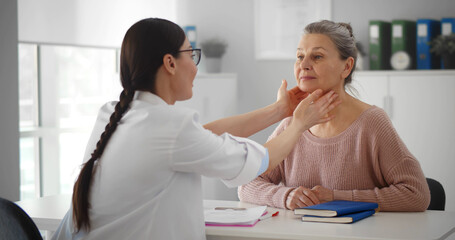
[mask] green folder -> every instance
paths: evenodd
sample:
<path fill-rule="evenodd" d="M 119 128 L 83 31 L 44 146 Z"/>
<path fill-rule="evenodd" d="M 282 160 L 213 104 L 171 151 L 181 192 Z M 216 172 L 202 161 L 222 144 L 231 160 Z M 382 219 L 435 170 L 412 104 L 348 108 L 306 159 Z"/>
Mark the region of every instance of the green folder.
<path fill-rule="evenodd" d="M 411 61 L 409 69 L 416 69 L 416 21 L 400 20 L 393 20 L 392 23 L 392 48 L 391 46 L 392 55 L 397 52 L 402 51 L 406 52 L 410 57 Z"/>
<path fill-rule="evenodd" d="M 375 20 L 371 20 L 369 23 L 369 48 L 370 54 L 369 58 L 370 62 L 370 70 L 384 70 L 391 69 L 390 63 L 391 49 L 391 23 L 383 21 Z"/>

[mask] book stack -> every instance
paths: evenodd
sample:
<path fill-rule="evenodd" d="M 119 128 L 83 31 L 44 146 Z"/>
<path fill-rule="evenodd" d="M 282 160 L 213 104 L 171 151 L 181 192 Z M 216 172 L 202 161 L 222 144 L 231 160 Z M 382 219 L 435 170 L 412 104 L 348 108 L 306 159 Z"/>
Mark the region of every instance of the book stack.
<path fill-rule="evenodd" d="M 373 215 L 378 209 L 378 205 L 377 203 L 337 200 L 307 207 L 297 208 L 293 211 L 297 215 L 302 215 L 302 221 L 313 222 L 340 223 L 352 223 L 368 217 Z"/>

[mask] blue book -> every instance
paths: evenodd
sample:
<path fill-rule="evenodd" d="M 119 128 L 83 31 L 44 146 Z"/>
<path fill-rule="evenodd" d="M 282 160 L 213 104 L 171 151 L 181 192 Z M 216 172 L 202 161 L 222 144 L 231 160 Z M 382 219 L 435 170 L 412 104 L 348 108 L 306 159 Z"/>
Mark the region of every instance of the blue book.
<path fill-rule="evenodd" d="M 362 219 L 366 218 L 375 214 L 375 210 L 365 210 L 367 211 L 363 211 L 345 215 L 333 217 L 326 217 L 316 216 L 306 215 L 302 216 L 302 221 L 313 222 L 337 223 L 353 223 Z"/>
<path fill-rule="evenodd" d="M 294 213 L 297 215 L 309 215 L 316 216 L 331 217 L 343 215 L 362 211 L 369 210 L 374 210 L 378 208 L 378 204 L 376 203 L 367 202 L 349 201 L 337 200 L 335 201 L 327 202 L 311 206 L 299 208 L 294 209 Z"/>
<path fill-rule="evenodd" d="M 435 20 L 429 19 L 418 19 L 417 22 L 417 69 L 439 69 L 441 62 L 439 57 L 432 53 L 430 53 L 430 47 L 431 49 L 430 43 L 436 36 L 440 35 L 440 22 Z"/>

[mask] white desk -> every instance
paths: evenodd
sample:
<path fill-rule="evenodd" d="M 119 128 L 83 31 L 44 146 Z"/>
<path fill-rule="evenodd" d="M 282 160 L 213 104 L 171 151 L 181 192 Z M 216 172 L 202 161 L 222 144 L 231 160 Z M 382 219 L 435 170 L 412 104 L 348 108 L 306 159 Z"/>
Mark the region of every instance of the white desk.
<path fill-rule="evenodd" d="M 309 223 L 301 221 L 299 216 L 294 215 L 292 211 L 270 208 L 269 211 L 280 210 L 279 216 L 260 221 L 253 227 L 206 227 L 206 234 L 208 240 L 258 239 L 361 239 L 455 239 L 455 212 L 437 211 L 428 211 L 421 213 L 396 213 L 380 212 L 371 217 L 352 224 Z M 32 218 L 40 230 L 55 231 L 69 207 L 71 198 L 69 195 L 48 196 L 40 199 L 21 201 L 17 202 Z M 215 207 L 219 206 L 234 207 L 251 207 L 256 205 L 234 201 L 204 200 L 204 207 Z"/>

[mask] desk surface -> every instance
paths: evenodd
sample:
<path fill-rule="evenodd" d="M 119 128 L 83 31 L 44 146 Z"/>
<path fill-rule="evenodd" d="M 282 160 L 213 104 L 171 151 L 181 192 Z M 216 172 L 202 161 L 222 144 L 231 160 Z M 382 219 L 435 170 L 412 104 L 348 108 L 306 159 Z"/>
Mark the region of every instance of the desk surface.
<path fill-rule="evenodd" d="M 400 213 L 380 212 L 371 217 L 352 224 L 342 224 L 320 223 L 302 222 L 299 216 L 294 215 L 293 211 L 272 208 L 268 208 L 269 211 L 279 210 L 279 215 L 259 222 L 253 227 L 206 227 L 207 239 L 304 239 L 308 238 L 313 239 L 455 239 L 455 212 L 439 211 L 428 211 L 421 213 Z M 34 220 L 39 229 L 44 230 L 55 231 L 70 205 L 71 195 L 57 195 L 31 200 L 26 200 L 17 202 Z M 229 207 L 251 207 L 255 205 L 242 202 L 232 201 L 204 200 L 204 207 L 208 208 L 224 206 Z"/>

